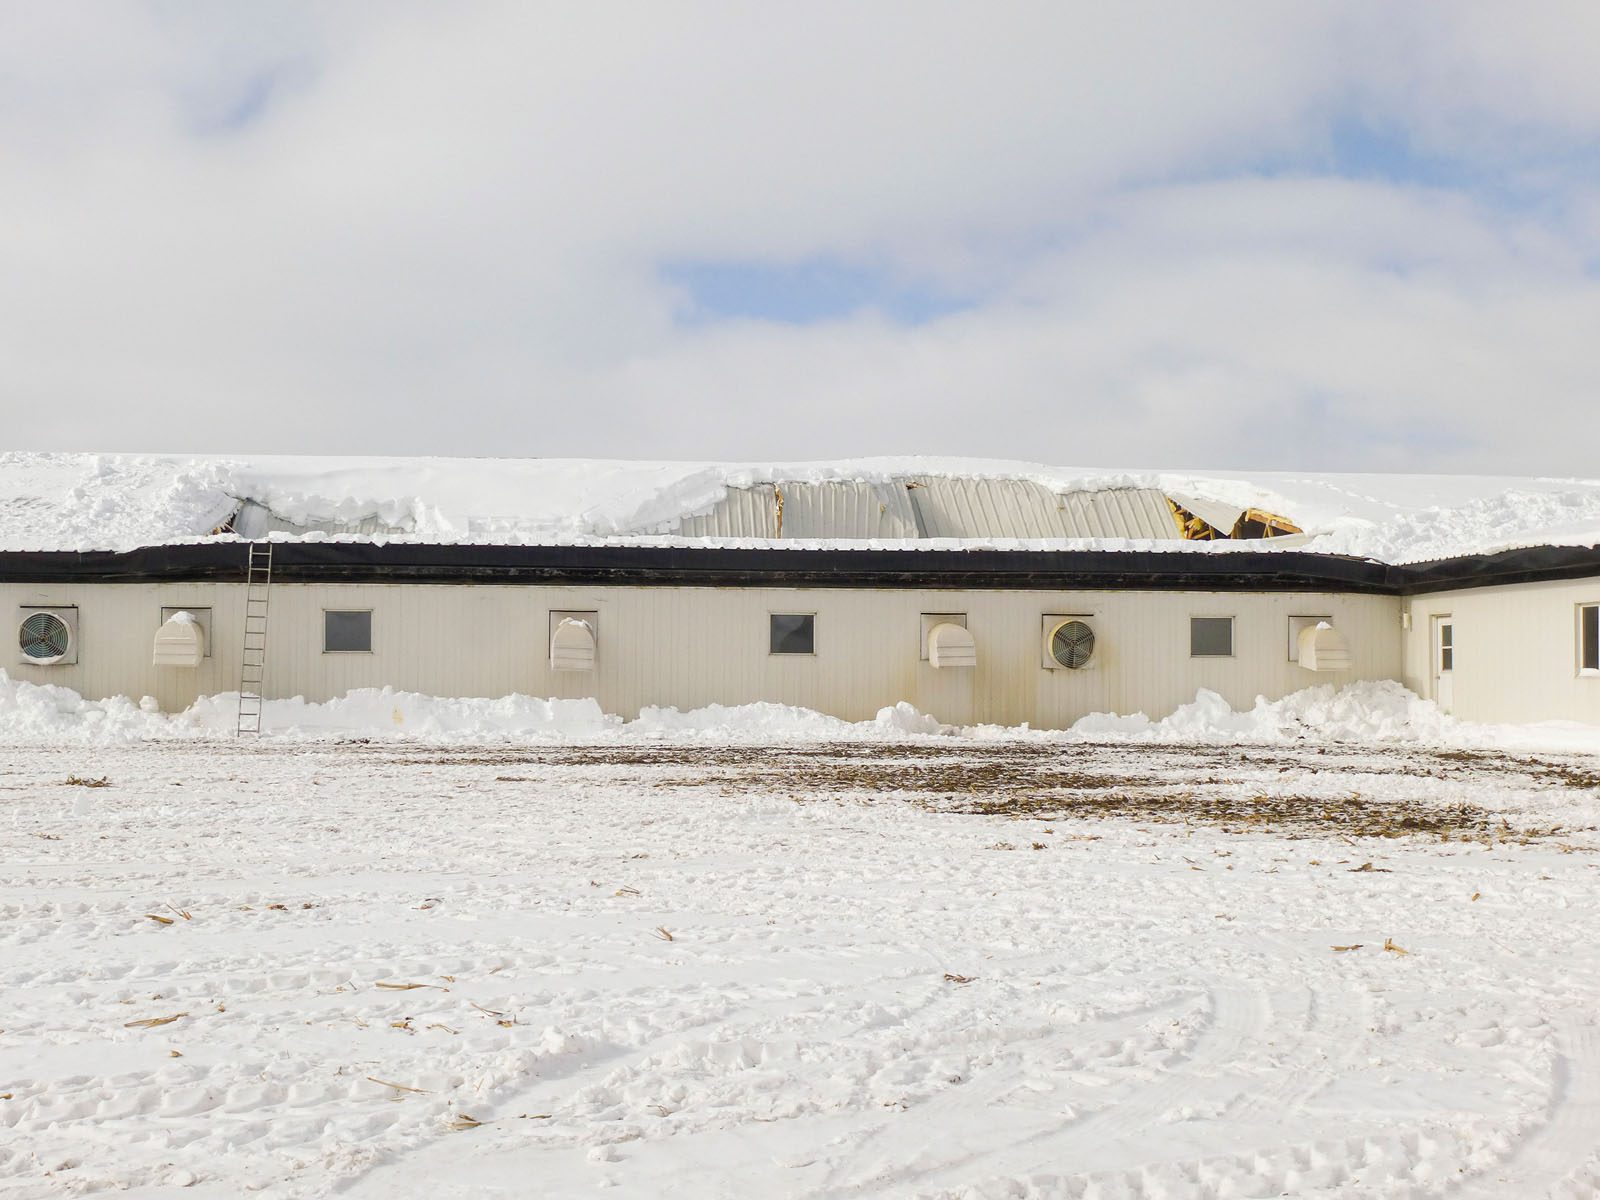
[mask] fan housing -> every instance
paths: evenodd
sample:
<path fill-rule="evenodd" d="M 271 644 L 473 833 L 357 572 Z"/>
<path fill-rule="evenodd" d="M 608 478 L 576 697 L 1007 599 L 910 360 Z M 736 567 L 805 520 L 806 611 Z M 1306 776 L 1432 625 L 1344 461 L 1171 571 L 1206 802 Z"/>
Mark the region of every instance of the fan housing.
<path fill-rule="evenodd" d="M 1088 666 L 1093 657 L 1096 638 L 1092 627 L 1080 616 L 1048 620 L 1044 648 L 1047 662 L 1049 666 L 1070 670 L 1080 670 Z"/>
<path fill-rule="evenodd" d="M 78 627 L 76 607 L 36 607 L 21 609 L 18 630 L 19 663 L 36 666 L 71 665 L 78 661 L 77 641 Z"/>

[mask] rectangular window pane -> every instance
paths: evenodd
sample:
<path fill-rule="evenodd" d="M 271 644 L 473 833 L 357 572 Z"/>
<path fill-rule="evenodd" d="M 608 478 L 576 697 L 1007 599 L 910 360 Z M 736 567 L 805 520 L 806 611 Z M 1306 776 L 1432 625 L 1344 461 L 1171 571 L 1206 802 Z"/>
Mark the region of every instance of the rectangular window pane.
<path fill-rule="evenodd" d="M 1439 629 L 1440 641 L 1440 646 L 1449 648 L 1453 646 L 1453 624 L 1441 624 Z"/>
<path fill-rule="evenodd" d="M 1441 649 L 1440 654 L 1440 671 L 1445 672 L 1453 671 L 1453 648 L 1446 646 Z"/>
<path fill-rule="evenodd" d="M 770 614 L 769 645 L 771 654 L 814 654 L 815 618 L 813 614 Z"/>
<path fill-rule="evenodd" d="M 1582 667 L 1589 670 L 1600 670 L 1600 605 L 1587 606 L 1582 609 Z"/>
<path fill-rule="evenodd" d="M 1191 657 L 1227 657 L 1233 655 L 1233 617 L 1193 617 L 1191 621 Z"/>
<path fill-rule="evenodd" d="M 324 652 L 370 652 L 372 648 L 371 630 L 372 626 L 372 615 L 370 611 L 343 611 L 327 610 L 324 615 L 325 619 Z"/>

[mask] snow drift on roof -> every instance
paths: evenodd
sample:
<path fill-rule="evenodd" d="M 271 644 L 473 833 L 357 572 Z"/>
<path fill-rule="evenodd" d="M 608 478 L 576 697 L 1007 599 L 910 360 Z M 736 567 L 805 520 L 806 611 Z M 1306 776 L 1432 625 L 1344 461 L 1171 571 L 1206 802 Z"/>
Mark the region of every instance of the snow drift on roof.
<path fill-rule="evenodd" d="M 116 550 L 211 537 L 217 528 L 239 517 L 243 534 L 280 536 L 384 538 L 443 543 L 539 544 L 615 540 L 669 542 L 696 531 L 736 490 L 786 484 L 852 483 L 892 496 L 910 481 L 1020 480 L 1059 498 L 1075 493 L 1158 491 L 1234 512 L 1257 509 L 1284 516 L 1306 531 L 1300 548 L 1404 562 L 1531 545 L 1600 545 L 1600 481 L 1501 477 L 1156 471 L 1080 469 L 982 459 L 877 458 L 824 463 L 725 464 L 591 460 L 132 455 L 9 452 L 0 455 L 0 550 Z M 908 517 L 885 500 L 882 522 L 851 516 L 871 542 L 808 539 L 797 508 L 782 545 L 900 546 Z M 1140 540 L 1091 541 L 1095 546 L 1213 552 L 1275 544 Z M 956 549 L 976 544 L 1055 545 L 1059 539 L 1016 542 L 1001 515 L 992 538 L 939 540 L 938 547 Z M 770 544 L 753 525 L 749 534 L 715 540 L 720 545 Z"/>

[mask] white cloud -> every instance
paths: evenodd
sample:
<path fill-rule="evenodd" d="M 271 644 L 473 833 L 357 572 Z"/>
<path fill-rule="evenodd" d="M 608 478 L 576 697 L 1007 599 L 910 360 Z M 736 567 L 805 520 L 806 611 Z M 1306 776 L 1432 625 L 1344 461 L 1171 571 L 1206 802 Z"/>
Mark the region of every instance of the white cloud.
<path fill-rule="evenodd" d="M 1600 308 L 1595 194 L 1578 170 L 1600 133 L 1600 83 L 1582 60 L 1587 6 L 1534 7 L 1509 27 L 1502 6 L 966 5 L 513 5 L 29 6 L 0 48 L 0 393 L 15 446 L 779 458 L 870 452 L 975 452 L 1070 461 L 1593 472 L 1581 427 L 1600 379 L 1585 342 Z M 911 329 L 866 311 L 810 327 L 674 320 L 683 299 L 659 272 L 681 260 L 785 262 L 817 257 L 863 262 L 970 293 L 968 311 Z M 1336 179 L 1335 124 L 1352 118 L 1397 131 L 1460 176 L 1451 186 Z M 1513 171 L 1523 194 L 1509 209 L 1492 192 Z"/>

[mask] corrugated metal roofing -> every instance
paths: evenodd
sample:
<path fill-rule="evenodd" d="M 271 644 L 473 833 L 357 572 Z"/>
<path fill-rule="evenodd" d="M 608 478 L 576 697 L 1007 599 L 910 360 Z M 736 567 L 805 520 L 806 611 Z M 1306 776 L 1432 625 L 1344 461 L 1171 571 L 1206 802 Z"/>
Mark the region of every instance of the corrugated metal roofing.
<path fill-rule="evenodd" d="M 1072 532 L 1067 536 L 1105 538 L 1122 537 L 1164 540 L 1179 538 L 1182 533 L 1163 493 L 1155 489 L 1118 488 L 1105 490 L 1067 493 L 1062 498 L 1064 519 Z"/>
<path fill-rule="evenodd" d="M 923 477 L 882 484 L 849 481 L 764 484 L 730 489 L 710 512 L 681 519 L 671 531 L 689 537 L 728 537 L 852 539 L 961 538 L 1101 538 L 1176 539 L 1181 535 L 1163 493 L 1155 489 L 1123 488 L 1058 494 L 1039 484 L 1023 480 Z"/>
<path fill-rule="evenodd" d="M 299 535 L 311 532 L 334 534 L 404 534 L 412 532 L 411 525 L 397 525 L 383 520 L 374 514 L 355 521 L 318 521 L 307 523 L 292 522 L 253 500 L 245 500 L 232 520 L 233 531 L 243 538 L 262 538 L 275 531 Z"/>
<path fill-rule="evenodd" d="M 710 513 L 684 518 L 673 531 L 684 536 L 735 537 L 869 539 L 897 539 L 918 537 L 915 515 L 903 485 L 845 481 L 814 483 L 788 482 L 730 489 Z M 779 496 L 782 500 L 781 533 L 779 519 Z"/>
<path fill-rule="evenodd" d="M 750 488 L 727 488 L 723 497 L 709 513 L 681 518 L 670 531 L 687 537 L 738 537 L 777 538 L 776 497 L 772 485 Z"/>
<path fill-rule="evenodd" d="M 854 482 L 779 484 L 783 495 L 783 536 L 798 538 L 859 538 L 863 539 L 908 538 L 917 536 L 915 513 L 905 488 L 897 483 L 877 484 Z"/>
<path fill-rule="evenodd" d="M 912 502 L 919 516 L 922 536 L 937 538 L 988 537 L 1003 538 L 1050 538 L 1074 536 L 1067 530 L 1059 497 L 1041 485 L 1027 481 L 928 477 L 908 481 Z"/>
<path fill-rule="evenodd" d="M 1065 538 L 1087 537 L 1114 538 L 1177 539 L 1180 534 L 1164 495 L 1159 490 L 1126 488 L 1058 494 L 1036 483 L 1014 480 L 932 478 L 918 481 L 910 494 L 920 514 L 926 537 Z"/>

